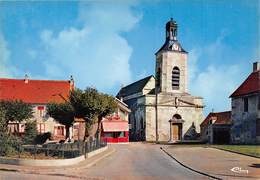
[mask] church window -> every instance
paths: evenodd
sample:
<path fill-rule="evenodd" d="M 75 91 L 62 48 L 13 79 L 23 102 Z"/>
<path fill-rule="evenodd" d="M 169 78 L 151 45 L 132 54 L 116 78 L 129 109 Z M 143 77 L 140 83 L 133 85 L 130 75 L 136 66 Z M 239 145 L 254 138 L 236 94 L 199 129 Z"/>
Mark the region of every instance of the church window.
<path fill-rule="evenodd" d="M 156 76 L 156 86 L 159 87 L 160 87 L 161 71 L 161 70 L 162 69 L 158 68 Z"/>
<path fill-rule="evenodd" d="M 173 119 L 182 119 L 182 118 L 179 114 L 175 114 L 173 117 Z"/>
<path fill-rule="evenodd" d="M 174 90 L 178 90 L 179 89 L 180 75 L 180 71 L 178 67 L 174 67 L 172 71 L 172 89 Z"/>
<path fill-rule="evenodd" d="M 174 33 L 173 34 L 175 38 L 177 35 L 177 29 L 174 29 Z"/>
<path fill-rule="evenodd" d="M 140 122 L 141 124 L 141 129 L 144 129 L 144 121 L 142 117 Z"/>

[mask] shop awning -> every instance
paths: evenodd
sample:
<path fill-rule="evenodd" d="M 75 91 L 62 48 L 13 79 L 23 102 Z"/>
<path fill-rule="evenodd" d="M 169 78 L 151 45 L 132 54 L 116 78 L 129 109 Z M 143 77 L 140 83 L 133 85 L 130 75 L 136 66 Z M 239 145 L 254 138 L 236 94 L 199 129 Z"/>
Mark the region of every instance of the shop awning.
<path fill-rule="evenodd" d="M 111 122 L 107 121 L 103 121 L 105 122 L 102 122 L 103 131 L 106 132 L 116 132 L 129 131 L 128 122 L 126 121 L 113 122 L 109 121 Z"/>

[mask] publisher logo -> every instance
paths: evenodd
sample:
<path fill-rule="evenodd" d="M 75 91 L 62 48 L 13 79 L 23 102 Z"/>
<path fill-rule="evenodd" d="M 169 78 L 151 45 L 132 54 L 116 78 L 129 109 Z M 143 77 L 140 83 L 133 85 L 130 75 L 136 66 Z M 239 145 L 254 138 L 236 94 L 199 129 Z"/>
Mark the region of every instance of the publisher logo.
<path fill-rule="evenodd" d="M 234 168 L 230 169 L 232 172 L 239 173 L 243 173 L 248 174 L 248 170 L 245 170 L 240 167 L 232 167 Z"/>

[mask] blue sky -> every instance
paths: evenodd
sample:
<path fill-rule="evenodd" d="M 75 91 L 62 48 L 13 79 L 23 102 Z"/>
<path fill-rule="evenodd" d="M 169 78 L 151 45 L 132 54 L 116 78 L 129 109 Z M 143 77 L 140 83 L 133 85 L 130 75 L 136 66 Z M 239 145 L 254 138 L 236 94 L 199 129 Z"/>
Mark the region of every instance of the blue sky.
<path fill-rule="evenodd" d="M 68 79 L 71 74 L 75 77 L 77 87 L 82 88 L 93 86 L 102 91 L 115 95 L 122 84 L 126 85 L 143 77 L 154 74 L 155 58 L 154 53 L 163 45 L 165 38 L 165 23 L 172 17 L 176 20 L 179 26 L 178 33 L 178 38 L 185 50 L 189 52 L 189 89 L 191 94 L 205 97 L 205 114 L 212 110 L 217 111 L 230 110 L 229 96 L 235 89 L 252 71 L 252 62 L 260 59 L 259 1 L 249 0 L 240 1 L 236 0 L 225 1 L 221 0 L 213 0 L 209 1 L 203 0 L 186 1 L 182 0 L 172 0 L 170 1 L 109 1 L 65 2 L 61 1 L 53 2 L 0 2 L 0 77 L 23 78 L 25 73 L 29 74 L 30 78 L 37 79 Z"/>

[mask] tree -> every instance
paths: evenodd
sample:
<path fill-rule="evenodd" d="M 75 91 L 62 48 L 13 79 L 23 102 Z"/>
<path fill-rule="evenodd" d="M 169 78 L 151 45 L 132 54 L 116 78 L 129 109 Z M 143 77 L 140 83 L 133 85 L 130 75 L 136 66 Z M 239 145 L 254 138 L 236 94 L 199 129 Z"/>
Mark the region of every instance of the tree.
<path fill-rule="evenodd" d="M 10 121 L 16 121 L 20 122 L 24 120 L 27 120 L 33 117 L 33 110 L 31 105 L 27 103 L 25 103 L 19 100 L 7 100 L 9 101 L 3 100 L 0 101 L 0 106 L 5 112 L 5 122 L 4 124 L 7 128 L 9 120 Z"/>
<path fill-rule="evenodd" d="M 90 128 L 93 123 L 98 122 L 98 127 L 97 134 L 99 131 L 100 123 L 102 119 L 102 118 L 111 113 L 114 112 L 115 108 L 116 108 L 116 104 L 113 97 L 106 94 L 100 93 L 94 88 L 87 87 L 84 91 L 77 89 L 75 91 L 71 92 L 69 100 L 70 103 L 73 107 L 75 112 L 75 116 L 79 118 L 83 118 L 84 119 L 86 123 L 86 127 L 85 136 L 86 137 L 88 133 L 88 128 L 89 126 Z"/>
<path fill-rule="evenodd" d="M 9 155 L 14 153 L 18 150 L 20 150 L 21 144 L 21 140 L 17 137 L 13 136 L 12 134 L 8 134 L 8 131 L 6 123 L 6 113 L 4 108 L 2 107 L 4 106 L 0 106 L 0 141 L 1 146 L 0 147 L 0 156 L 4 156 Z"/>
<path fill-rule="evenodd" d="M 66 132 L 66 139 L 70 137 L 70 133 L 69 128 L 73 125 L 74 119 L 74 110 L 70 103 L 68 102 L 64 102 L 66 103 L 59 103 L 61 104 L 55 103 L 51 103 L 47 105 L 47 113 L 57 121 L 65 126 Z"/>
<path fill-rule="evenodd" d="M 85 138 L 89 135 L 89 130 L 94 123 L 98 122 L 98 127 L 100 127 L 100 123 L 103 117 L 113 112 L 116 107 L 116 103 L 113 97 L 106 94 L 100 93 L 94 88 L 87 88 L 83 91 L 78 88 L 71 92 L 68 101 L 66 99 L 66 102 L 61 104 L 51 103 L 47 105 L 47 110 L 48 114 L 60 123 L 66 126 L 66 136 L 68 137 L 69 132 L 69 128 L 73 125 L 74 119 L 75 117 L 84 119 L 86 123 Z"/>
<path fill-rule="evenodd" d="M 110 96 L 106 94 L 101 93 L 99 97 L 100 106 L 98 114 L 98 129 L 96 135 L 99 139 L 101 134 L 100 131 L 101 133 L 101 121 L 103 117 L 105 117 L 110 114 L 114 112 L 115 112 L 115 111 L 117 107 L 117 105 L 115 101 L 114 97 Z"/>
<path fill-rule="evenodd" d="M 24 143 L 27 144 L 33 144 L 35 143 L 35 139 L 38 133 L 37 132 L 37 124 L 35 120 L 31 120 L 33 121 L 27 121 L 25 125 Z"/>

